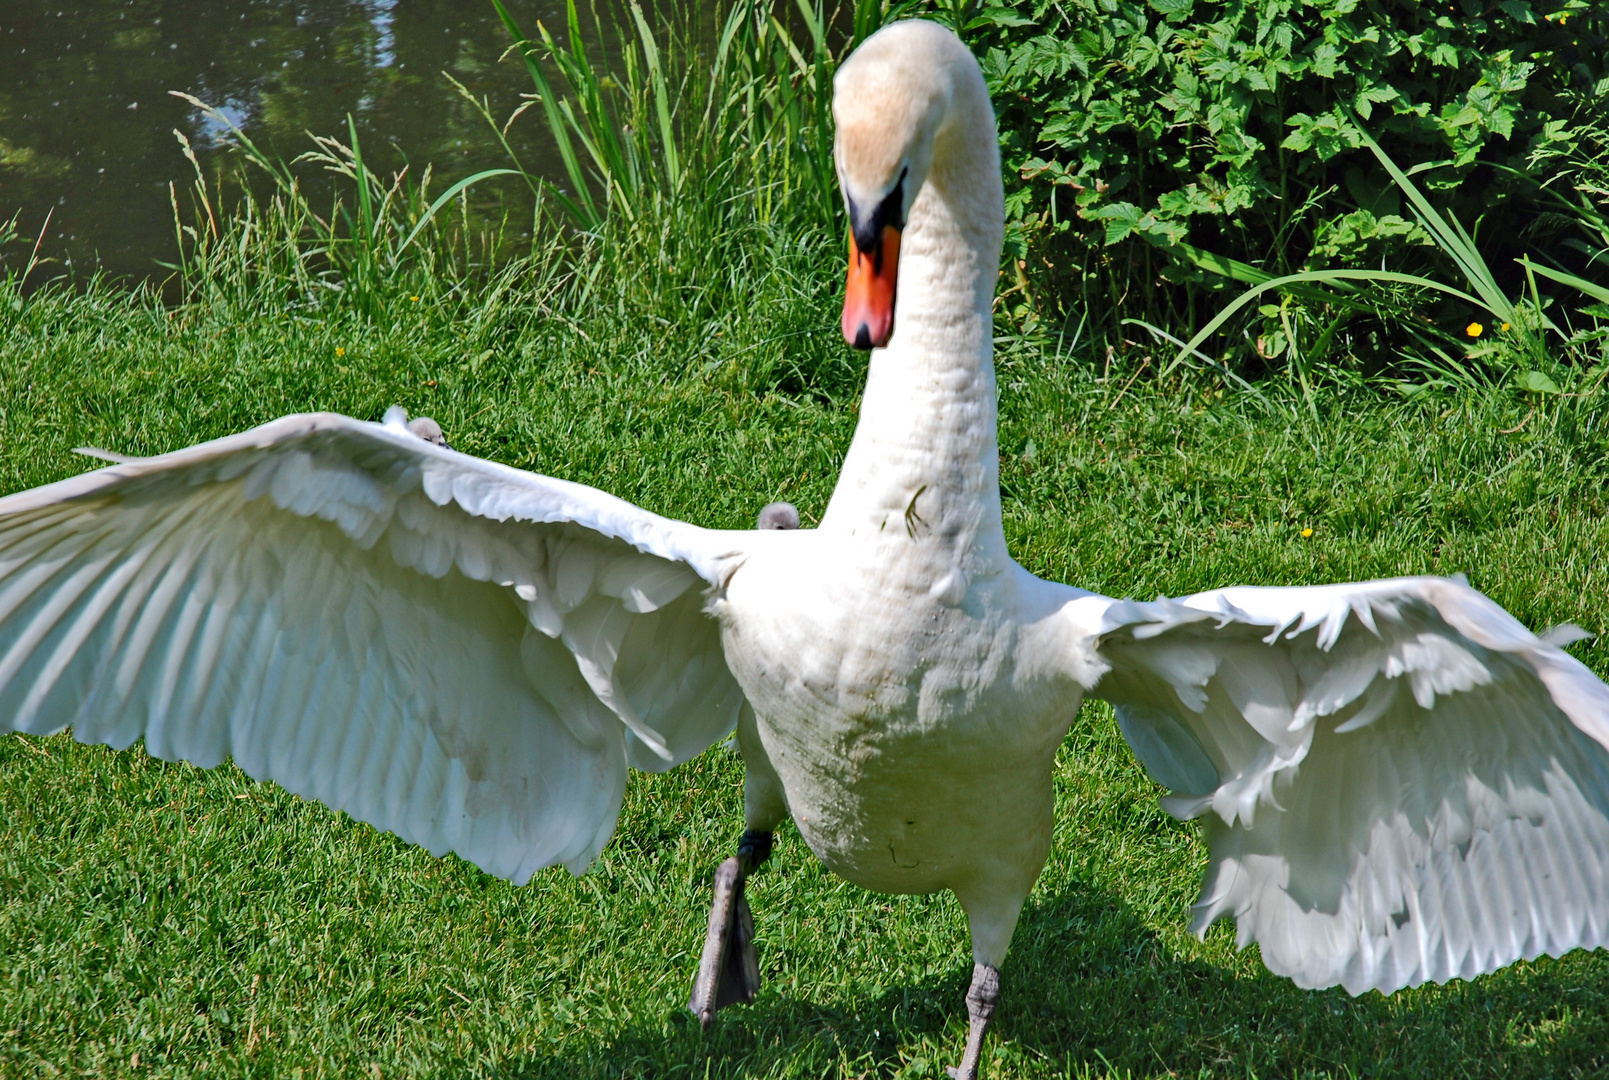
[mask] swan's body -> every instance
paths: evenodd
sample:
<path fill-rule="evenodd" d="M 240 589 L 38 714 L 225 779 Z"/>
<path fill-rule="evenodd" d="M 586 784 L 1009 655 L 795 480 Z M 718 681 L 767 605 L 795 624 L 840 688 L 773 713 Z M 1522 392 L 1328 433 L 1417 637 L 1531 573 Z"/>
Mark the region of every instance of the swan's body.
<path fill-rule="evenodd" d="M 932 575 L 920 560 L 856 566 L 857 545 L 803 532 L 799 550 L 756 557 L 742 567 L 715 606 L 735 676 L 754 705 L 765 754 L 777 772 L 801 835 L 828 867 L 857 884 L 884 892 L 965 891 L 994 862 L 1012 866 L 1012 879 L 1035 879 L 1050 839 L 1050 762 L 1081 701 L 1082 687 L 1055 666 L 1029 660 L 1036 628 L 1022 619 L 1019 570 L 1009 566 L 993 578 L 980 574 L 959 602 L 931 595 Z"/>
<path fill-rule="evenodd" d="M 720 532 L 664 519 L 597 491 L 453 453 L 391 415 L 382 426 L 330 415 L 290 417 L 214 443 L 114 466 L 0 500 L 0 725 L 126 746 L 143 736 L 151 754 L 212 765 L 231 755 L 247 771 L 521 883 L 545 865 L 584 869 L 613 833 L 629 765 L 663 770 L 698 753 L 735 728 L 746 765 L 744 844 L 721 870 L 693 1005 L 703 1020 L 758 985 L 741 881 L 770 851 L 770 830 L 789 816 L 824 864 L 855 883 L 885 892 L 955 891 L 969 915 L 976 959 L 963 1075 L 973 1075 L 1017 915 L 1051 845 L 1053 756 L 1086 692 L 1112 700 L 1125 735 L 1180 817 L 1201 817 L 1212 853 L 1196 926 L 1230 914 L 1270 967 L 1304 985 L 1390 990 L 1609 941 L 1609 686 L 1460 581 L 1420 578 L 1298 589 L 1232 589 L 1142 605 L 1038 580 L 1010 559 L 1001 526 L 989 309 L 1001 241 L 1001 191 L 992 115 L 977 64 L 953 36 L 929 23 L 898 23 L 870 38 L 836 76 L 837 156 L 854 238 L 844 334 L 874 351 L 858 429 L 819 529 L 793 530 L 798 515 L 762 516 L 763 530 Z"/>

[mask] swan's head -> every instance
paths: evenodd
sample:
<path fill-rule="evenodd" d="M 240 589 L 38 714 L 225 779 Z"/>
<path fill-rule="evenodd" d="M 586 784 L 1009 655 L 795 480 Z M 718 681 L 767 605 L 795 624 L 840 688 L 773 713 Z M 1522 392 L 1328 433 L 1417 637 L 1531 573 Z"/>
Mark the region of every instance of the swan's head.
<path fill-rule="evenodd" d="M 846 341 L 860 350 L 884 346 L 892 332 L 900 239 L 910 209 L 932 166 L 936 142 L 950 117 L 961 81 L 983 83 L 975 60 L 953 32 L 929 21 L 911 20 L 889 24 L 864 42 L 835 74 L 833 108 L 836 127 L 834 159 L 850 222 L 848 284 L 841 325 Z"/>

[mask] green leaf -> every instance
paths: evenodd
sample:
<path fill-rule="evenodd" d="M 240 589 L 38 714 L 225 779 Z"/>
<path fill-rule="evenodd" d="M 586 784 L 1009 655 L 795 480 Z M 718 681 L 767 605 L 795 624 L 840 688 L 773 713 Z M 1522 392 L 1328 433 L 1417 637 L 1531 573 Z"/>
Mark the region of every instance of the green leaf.
<path fill-rule="evenodd" d="M 1140 225 L 1141 213 L 1137 207 L 1127 202 L 1121 202 L 1101 207 L 1092 212 L 1090 216 L 1096 219 L 1105 221 L 1105 243 L 1110 244 L 1115 243 L 1129 236 Z"/>
<path fill-rule="evenodd" d="M 1011 28 L 1036 26 L 1034 21 L 1021 15 L 1009 8 L 995 6 L 986 8 L 973 18 L 966 26 L 968 31 L 991 26 L 1003 28 Z"/>
<path fill-rule="evenodd" d="M 1497 7 L 1511 18 L 1521 23 L 1534 26 L 1537 22 L 1532 6 L 1527 0 L 1500 0 Z"/>
<path fill-rule="evenodd" d="M 1148 6 L 1166 19 L 1173 21 L 1181 20 L 1190 14 L 1194 5 L 1194 0 L 1148 0 Z"/>
<path fill-rule="evenodd" d="M 1557 395 L 1561 393 L 1560 389 L 1553 380 L 1543 373 L 1532 370 L 1524 373 L 1519 380 L 1519 384 L 1523 389 L 1540 394 Z"/>
<path fill-rule="evenodd" d="M 1460 66 L 1460 57 L 1457 49 L 1449 43 L 1444 42 L 1434 46 L 1430 53 L 1431 64 L 1438 66 L 1456 68 Z"/>
<path fill-rule="evenodd" d="M 1423 226 L 1394 214 L 1376 215 L 1367 210 L 1358 210 L 1324 223 L 1316 230 L 1314 246 L 1310 254 L 1316 259 L 1341 258 L 1356 261 L 1379 248 L 1369 248 L 1371 241 L 1391 241 L 1400 245 L 1433 246 L 1435 241 Z"/>

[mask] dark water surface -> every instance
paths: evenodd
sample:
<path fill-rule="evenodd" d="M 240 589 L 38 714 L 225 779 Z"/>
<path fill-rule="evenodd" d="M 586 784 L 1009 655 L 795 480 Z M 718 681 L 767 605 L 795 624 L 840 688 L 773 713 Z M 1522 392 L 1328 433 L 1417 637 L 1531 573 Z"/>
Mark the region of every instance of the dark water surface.
<path fill-rule="evenodd" d="M 450 74 L 505 119 L 532 85 L 516 55 L 498 62 L 511 42 L 489 0 L 84 0 L 70 3 L 0 0 L 0 222 L 20 211 L 18 227 L 29 243 L 0 252 L 0 266 L 18 267 L 50 214 L 41 253 L 57 261 L 35 270 L 30 284 L 68 269 L 81 280 L 97 267 L 119 277 L 161 277 L 177 253 L 169 184 L 174 183 L 186 214 L 195 174 L 172 131 L 190 138 L 208 174 L 219 167 L 225 126 L 167 91 L 184 91 L 222 110 L 263 149 L 288 161 L 312 147 L 307 132 L 346 139 L 346 116 L 353 115 L 367 163 L 385 175 L 409 162 L 415 179 L 432 163 L 436 193 L 473 170 L 509 164 L 485 123 L 441 73 Z M 516 121 L 509 134 L 527 169 L 558 178 L 539 110 L 531 109 Z M 555 30 L 564 24 L 555 0 L 510 0 L 509 6 L 529 34 L 539 19 Z M 516 230 L 528 224 L 523 185 L 504 185 Z M 495 209 L 498 191 L 486 187 L 477 198 Z M 317 189 L 316 170 L 304 167 L 301 175 Z"/>

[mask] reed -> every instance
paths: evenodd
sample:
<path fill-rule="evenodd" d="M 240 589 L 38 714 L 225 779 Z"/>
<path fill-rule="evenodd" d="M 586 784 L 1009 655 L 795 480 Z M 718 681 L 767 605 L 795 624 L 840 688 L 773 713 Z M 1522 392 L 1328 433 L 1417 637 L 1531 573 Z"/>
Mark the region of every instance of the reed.
<path fill-rule="evenodd" d="M 769 223 L 783 215 L 834 220 L 838 200 L 830 152 L 830 77 L 838 59 L 827 46 L 829 13 L 820 1 L 801 0 L 794 11 L 800 30 L 784 25 L 789 9 L 766 0 L 740 0 L 716 18 L 713 35 L 686 19 L 648 13 L 633 0 L 627 26 L 606 26 L 596 6 L 589 13 L 598 38 L 608 36 L 619 43 L 614 66 L 605 66 L 590 59 L 576 0 L 567 0 L 562 39 L 538 21 L 536 39 L 528 37 L 502 0 L 492 0 L 518 48 L 566 170 L 565 188 L 542 180 L 579 227 L 596 231 L 611 212 L 633 223 L 675 207 L 684 227 L 717 231 L 735 215 Z M 557 89 L 543 71 L 550 62 L 562 78 Z"/>

